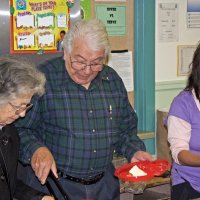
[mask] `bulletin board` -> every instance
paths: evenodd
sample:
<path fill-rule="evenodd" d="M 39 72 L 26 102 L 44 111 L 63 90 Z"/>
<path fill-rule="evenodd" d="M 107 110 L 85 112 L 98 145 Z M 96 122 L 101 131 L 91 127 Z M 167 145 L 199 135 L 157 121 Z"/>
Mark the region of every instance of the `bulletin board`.
<path fill-rule="evenodd" d="M 69 9 L 66 0 L 10 0 L 10 9 L 11 13 L 10 22 L 10 30 L 11 53 L 32 53 L 39 52 L 43 53 L 50 52 L 56 52 L 60 50 L 58 46 L 61 45 L 61 41 L 62 39 L 61 35 L 67 33 L 69 26 Z"/>
<path fill-rule="evenodd" d="M 91 1 L 92 7 L 92 17 L 96 18 L 100 18 L 106 25 L 106 27 L 108 31 L 110 44 L 111 44 L 111 50 L 118 52 L 126 52 L 126 50 L 132 52 L 132 58 L 133 60 L 134 50 L 134 13 L 134 0 L 116 0 L 118 1 L 112 0 L 113 1 L 107 0 L 108 1 L 102 0 L 103 1 L 97 0 Z M 129 99 L 131 104 L 134 105 L 134 91 L 129 91 L 131 92 L 128 92 Z M 134 65 L 133 67 L 133 78 L 134 76 Z"/>

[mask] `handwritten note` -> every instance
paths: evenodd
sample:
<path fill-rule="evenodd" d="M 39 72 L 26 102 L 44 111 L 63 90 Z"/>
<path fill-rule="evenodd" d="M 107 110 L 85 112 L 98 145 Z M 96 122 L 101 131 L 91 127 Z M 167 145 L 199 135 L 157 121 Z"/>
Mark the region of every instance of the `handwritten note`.
<path fill-rule="evenodd" d="M 27 47 L 34 46 L 35 44 L 35 42 L 34 35 L 28 35 L 24 36 L 18 36 L 17 40 L 18 46 L 19 47 L 24 47 L 22 48 Z"/>

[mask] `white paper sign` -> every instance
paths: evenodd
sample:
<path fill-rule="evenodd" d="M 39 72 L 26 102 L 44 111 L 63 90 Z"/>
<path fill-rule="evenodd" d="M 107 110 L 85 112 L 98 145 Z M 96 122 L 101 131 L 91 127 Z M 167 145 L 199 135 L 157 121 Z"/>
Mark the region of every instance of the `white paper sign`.
<path fill-rule="evenodd" d="M 22 47 L 27 46 L 34 46 L 35 44 L 34 35 L 30 35 L 26 36 L 18 36 L 17 38 L 18 46 L 24 46 Z"/>
<path fill-rule="evenodd" d="M 128 51 L 130 52 L 116 53 L 111 53 L 109 56 L 109 60 L 108 65 L 112 67 L 112 68 L 116 70 L 116 71 L 122 79 L 128 92 L 133 91 L 133 70 L 132 55 L 132 51 Z"/>
<path fill-rule="evenodd" d="M 16 19 L 17 21 L 17 25 L 18 29 L 20 27 L 34 27 L 34 16 L 32 15 L 28 15 L 20 16 L 18 14 Z"/>
<path fill-rule="evenodd" d="M 160 3 L 158 6 L 158 41 L 161 42 L 174 42 L 178 41 L 178 4 L 176 3 Z"/>

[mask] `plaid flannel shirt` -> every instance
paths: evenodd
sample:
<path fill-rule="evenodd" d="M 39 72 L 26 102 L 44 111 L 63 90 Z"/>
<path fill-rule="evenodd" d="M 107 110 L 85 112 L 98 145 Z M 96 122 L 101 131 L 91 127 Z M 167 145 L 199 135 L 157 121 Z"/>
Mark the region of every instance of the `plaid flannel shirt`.
<path fill-rule="evenodd" d="M 27 113 L 26 118 L 18 120 L 16 124 L 18 128 L 21 141 L 20 159 L 26 163 L 30 162 L 31 157 L 33 153 L 38 147 L 45 146 L 49 148 L 55 158 L 58 169 L 75 176 L 86 176 L 93 175 L 105 171 L 107 167 L 112 161 L 114 151 L 117 153 L 126 157 L 130 160 L 134 153 L 139 150 L 145 150 L 144 143 L 137 137 L 137 116 L 134 110 L 131 106 L 128 99 L 127 92 L 121 78 L 118 75 L 113 69 L 105 65 L 104 68 L 91 83 L 87 90 L 82 86 L 75 83 L 69 76 L 66 70 L 65 64 L 63 59 L 60 57 L 45 62 L 39 66 L 40 70 L 45 73 L 47 81 L 46 84 L 46 93 L 41 97 L 37 97 L 33 98 L 34 107 Z"/>

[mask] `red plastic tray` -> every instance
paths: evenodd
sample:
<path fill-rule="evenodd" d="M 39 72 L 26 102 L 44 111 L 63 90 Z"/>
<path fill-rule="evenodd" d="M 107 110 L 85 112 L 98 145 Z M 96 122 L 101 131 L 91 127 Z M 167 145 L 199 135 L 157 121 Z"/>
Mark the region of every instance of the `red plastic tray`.
<path fill-rule="evenodd" d="M 118 168 L 115 172 L 115 176 L 125 181 L 132 182 L 145 181 L 154 177 L 155 176 L 159 176 L 163 174 L 165 172 L 170 169 L 171 165 L 171 163 L 166 160 L 157 160 L 153 161 L 142 161 L 126 164 Z M 144 176 L 135 177 L 130 174 L 129 171 L 135 165 L 142 170 L 148 174 Z"/>

